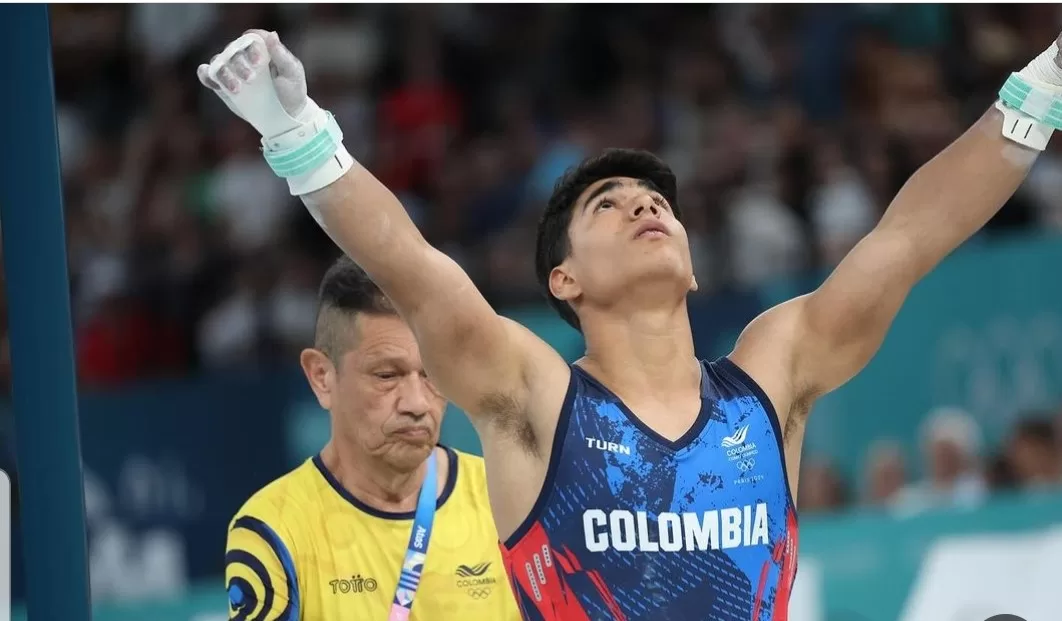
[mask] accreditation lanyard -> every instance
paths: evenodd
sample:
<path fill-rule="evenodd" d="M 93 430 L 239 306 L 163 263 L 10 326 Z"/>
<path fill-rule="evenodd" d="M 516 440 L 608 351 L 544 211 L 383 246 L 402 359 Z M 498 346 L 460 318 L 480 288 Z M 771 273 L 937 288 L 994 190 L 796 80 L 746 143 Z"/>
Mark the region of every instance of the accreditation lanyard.
<path fill-rule="evenodd" d="M 425 560 L 436 510 L 437 467 L 434 449 L 428 463 L 428 470 L 420 491 L 413 522 L 413 526 L 401 570 L 388 621 L 408 621 L 415 595 L 418 589 Z"/>

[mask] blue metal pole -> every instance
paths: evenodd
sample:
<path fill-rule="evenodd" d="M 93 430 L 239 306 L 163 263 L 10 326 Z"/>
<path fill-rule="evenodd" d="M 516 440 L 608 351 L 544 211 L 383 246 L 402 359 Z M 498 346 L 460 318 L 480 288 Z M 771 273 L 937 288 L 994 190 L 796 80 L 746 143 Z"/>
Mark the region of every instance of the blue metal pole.
<path fill-rule="evenodd" d="M 90 611 L 84 500 L 70 306 L 48 8 L 46 4 L 0 5 L 0 58 L 4 59 L 4 83 L 0 90 L 0 219 L 9 314 L 8 325 L 12 363 L 12 386 L 26 586 L 26 603 L 30 621 L 90 621 Z"/>

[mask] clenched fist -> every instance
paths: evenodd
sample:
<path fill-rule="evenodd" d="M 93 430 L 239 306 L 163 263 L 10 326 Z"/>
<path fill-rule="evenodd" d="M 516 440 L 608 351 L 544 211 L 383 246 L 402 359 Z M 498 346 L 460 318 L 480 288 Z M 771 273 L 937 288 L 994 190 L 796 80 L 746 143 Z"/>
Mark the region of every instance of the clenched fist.
<path fill-rule="evenodd" d="M 250 123 L 267 139 L 291 129 L 305 110 L 309 101 L 304 70 L 300 61 L 282 44 L 277 33 L 260 30 L 250 30 L 229 45 L 208 64 L 199 65 L 197 72 L 200 82 L 216 93 L 234 113 Z"/>
<path fill-rule="evenodd" d="M 249 30 L 212 58 L 210 64 L 201 64 L 196 71 L 200 82 L 214 92 L 237 115 L 252 125 L 262 137 L 263 155 L 276 174 L 287 179 L 292 195 L 303 195 L 330 184 L 350 168 L 353 161 L 342 145 L 342 133 L 332 117 L 308 97 L 305 72 L 301 63 L 281 42 L 276 33 L 262 30 Z"/>

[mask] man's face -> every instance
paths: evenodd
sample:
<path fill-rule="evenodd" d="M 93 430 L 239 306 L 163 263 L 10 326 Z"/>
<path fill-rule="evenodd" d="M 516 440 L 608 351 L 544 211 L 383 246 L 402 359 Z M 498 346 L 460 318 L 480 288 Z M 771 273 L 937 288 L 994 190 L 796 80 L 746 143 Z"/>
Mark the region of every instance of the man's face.
<path fill-rule="evenodd" d="M 414 336 L 409 328 L 399 317 L 391 315 L 372 315 L 362 313 L 350 322 L 348 346 L 331 373 L 326 373 L 321 382 L 311 381 L 321 405 L 332 413 L 336 441 L 355 447 L 360 452 L 383 460 L 399 471 L 413 470 L 424 461 L 438 441 L 446 401 L 427 378 Z"/>
<path fill-rule="evenodd" d="M 962 474 L 966 469 L 968 462 L 968 457 L 964 449 L 953 441 L 945 439 L 936 439 L 929 445 L 929 458 L 930 470 L 933 478 L 942 481 L 950 481 Z"/>
<path fill-rule="evenodd" d="M 906 481 L 906 474 L 904 464 L 900 455 L 882 455 L 872 463 L 869 474 L 869 494 L 872 501 L 878 503 L 886 501 L 902 488 Z"/>
<path fill-rule="evenodd" d="M 648 283 L 660 284 L 660 294 L 674 290 L 675 294 L 683 296 L 695 287 L 688 239 L 685 229 L 675 217 L 671 207 L 658 191 L 645 182 L 625 177 L 601 179 L 588 187 L 576 201 L 569 226 L 570 256 L 551 273 L 550 283 L 554 296 L 569 301 L 583 299 L 607 306 L 622 298 L 633 286 Z"/>
<path fill-rule="evenodd" d="M 1008 457 L 1020 482 L 1025 483 L 1032 483 L 1047 480 L 1055 481 L 1058 475 L 1058 458 L 1052 442 L 1026 434 L 1019 434 L 1010 441 L 1007 450 Z"/>

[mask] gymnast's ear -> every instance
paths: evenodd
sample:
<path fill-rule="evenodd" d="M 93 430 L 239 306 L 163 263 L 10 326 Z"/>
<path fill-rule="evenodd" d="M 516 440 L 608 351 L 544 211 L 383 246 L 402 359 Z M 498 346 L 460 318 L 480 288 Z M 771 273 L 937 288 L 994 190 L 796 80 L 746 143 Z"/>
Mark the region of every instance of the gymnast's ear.
<path fill-rule="evenodd" d="M 581 288 L 576 279 L 573 271 L 567 259 L 559 265 L 553 268 L 549 275 L 548 283 L 551 295 L 559 300 L 566 302 L 570 302 L 578 298 L 582 293 Z"/>

